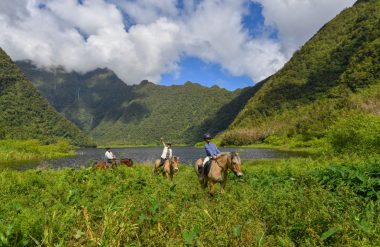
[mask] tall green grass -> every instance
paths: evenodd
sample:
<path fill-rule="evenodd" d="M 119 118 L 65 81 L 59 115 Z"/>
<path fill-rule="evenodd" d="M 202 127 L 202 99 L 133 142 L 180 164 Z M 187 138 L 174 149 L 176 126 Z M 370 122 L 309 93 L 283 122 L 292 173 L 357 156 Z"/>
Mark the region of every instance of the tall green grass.
<path fill-rule="evenodd" d="M 243 164 L 244 177 L 240 179 L 230 174 L 225 194 L 218 193 L 213 198 L 200 188 L 191 166 L 181 166 L 179 174 L 171 182 L 160 176 L 153 176 L 150 166 L 139 165 L 132 168 L 121 167 L 114 169 L 97 170 L 92 168 L 52 170 L 18 172 L 9 170 L 0 172 L 0 246 L 196 246 L 380 246 L 380 208 L 379 197 L 380 159 L 373 158 L 369 161 L 339 160 L 326 160 L 300 159 L 269 161 L 254 161 Z"/>
<path fill-rule="evenodd" d="M 70 156 L 75 154 L 71 145 L 65 140 L 60 140 L 53 144 L 46 145 L 37 140 L 0 140 L 0 163 L 15 163 L 31 161 L 36 160 L 42 160 Z"/>

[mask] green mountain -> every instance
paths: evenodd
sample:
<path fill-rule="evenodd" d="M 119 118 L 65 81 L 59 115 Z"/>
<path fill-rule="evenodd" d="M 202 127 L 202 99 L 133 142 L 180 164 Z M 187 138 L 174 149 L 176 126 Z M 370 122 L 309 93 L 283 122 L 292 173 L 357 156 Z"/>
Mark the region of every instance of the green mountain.
<path fill-rule="evenodd" d="M 111 71 L 107 69 L 99 69 L 83 74 L 72 72 L 67 72 L 62 69 L 48 70 L 38 68 L 28 61 L 20 61 L 16 63 L 55 108 L 96 140 L 99 145 L 110 145 L 127 144 L 131 145 L 158 144 L 160 136 L 177 144 L 194 143 L 202 139 L 202 135 L 206 132 L 215 134 L 227 128 L 232 122 L 236 116 L 256 89 L 251 87 L 231 92 L 216 86 L 208 88 L 195 83 L 188 82 L 180 86 L 159 86 L 145 80 L 138 85 L 126 85 Z"/>
<path fill-rule="evenodd" d="M 299 50 L 295 52 L 290 61 L 277 73 L 270 77 L 252 97 L 228 129 L 223 136 L 223 143 L 240 145 L 275 140 L 279 141 L 289 138 L 296 138 L 307 141 L 323 138 L 328 138 L 332 128 L 338 123 L 357 116 L 367 115 L 376 122 L 379 118 L 380 108 L 380 0 L 363 0 L 357 2 L 354 6 L 341 12 L 338 16 L 328 23 Z M 365 120 L 357 121 L 365 124 Z"/>
<path fill-rule="evenodd" d="M 75 145 L 84 146 L 91 145 L 90 140 L 79 129 L 51 107 L 46 99 L 42 97 L 39 93 L 23 74 L 6 53 L 0 47 L 0 135 L 0 139 L 37 139 L 47 143 L 53 142 L 60 138 L 65 138 Z"/>

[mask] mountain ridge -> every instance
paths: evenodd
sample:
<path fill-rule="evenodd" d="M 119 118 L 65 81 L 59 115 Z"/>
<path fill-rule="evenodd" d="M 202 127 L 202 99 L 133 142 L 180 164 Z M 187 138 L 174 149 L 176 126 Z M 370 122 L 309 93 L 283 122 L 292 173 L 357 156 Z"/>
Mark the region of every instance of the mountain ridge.
<path fill-rule="evenodd" d="M 245 145 L 263 141 L 270 136 L 300 137 L 307 139 L 326 137 L 326 130 L 345 113 L 354 109 L 353 105 L 360 105 L 360 102 L 355 102 L 363 90 L 373 87 L 374 93 L 372 100 L 376 106 L 376 93 L 380 75 L 379 59 L 380 47 L 380 1 L 368 0 L 366 1 L 358 1 L 354 6 L 343 11 L 332 20 L 323 26 L 300 50 L 296 51 L 291 59 L 258 90 L 247 103 L 223 136 L 223 145 Z"/>
<path fill-rule="evenodd" d="M 18 65 L 30 79 L 33 83 L 55 108 L 96 140 L 102 145 L 141 145 L 158 144 L 161 136 L 178 144 L 191 144 L 200 140 L 205 131 L 216 134 L 225 129 L 229 125 L 248 99 L 254 88 L 239 89 L 232 92 L 217 86 L 207 87 L 189 81 L 182 85 L 174 85 L 168 86 L 155 84 L 146 80 L 134 85 L 127 85 L 123 82 L 111 71 L 107 69 L 101 69 L 82 74 L 71 72 L 58 71 L 54 72 L 38 68 L 29 62 L 23 61 L 17 61 Z"/>

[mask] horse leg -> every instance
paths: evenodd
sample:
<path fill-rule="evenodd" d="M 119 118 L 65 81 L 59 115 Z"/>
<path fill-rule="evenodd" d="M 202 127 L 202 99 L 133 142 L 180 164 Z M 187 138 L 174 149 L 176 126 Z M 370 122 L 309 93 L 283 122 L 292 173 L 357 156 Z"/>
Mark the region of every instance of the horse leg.
<path fill-rule="evenodd" d="M 156 164 L 154 163 L 153 165 L 152 174 L 155 175 L 156 173 Z"/>
<path fill-rule="evenodd" d="M 164 164 L 163 171 L 164 169 L 164 174 L 168 180 L 170 177 L 170 164 L 169 160 L 166 160 Z"/>
<path fill-rule="evenodd" d="M 214 184 L 211 180 L 209 185 L 210 189 L 209 193 L 212 197 L 213 196 L 215 192 L 214 188 Z"/>
<path fill-rule="evenodd" d="M 221 193 L 224 193 L 225 191 L 225 189 L 224 191 L 227 180 L 227 174 L 223 174 L 223 179 L 221 183 Z"/>
<path fill-rule="evenodd" d="M 224 189 L 226 184 L 226 180 L 223 180 L 221 183 L 221 191 L 220 189 L 221 193 L 223 193 L 226 191 Z"/>
<path fill-rule="evenodd" d="M 165 165 L 160 163 L 162 162 L 160 160 L 156 160 L 154 164 L 153 172 L 156 176 L 157 175 L 160 173 L 161 166 Z"/>
<path fill-rule="evenodd" d="M 205 177 L 202 178 L 202 176 L 199 180 L 202 190 L 203 189 L 207 188 L 208 182 L 207 178 Z"/>

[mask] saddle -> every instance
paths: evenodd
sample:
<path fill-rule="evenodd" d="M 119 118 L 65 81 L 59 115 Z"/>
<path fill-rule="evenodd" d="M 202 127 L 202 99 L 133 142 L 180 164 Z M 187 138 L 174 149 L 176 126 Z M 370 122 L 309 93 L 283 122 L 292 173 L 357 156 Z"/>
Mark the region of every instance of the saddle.
<path fill-rule="evenodd" d="M 210 159 L 208 162 L 207 161 L 203 167 L 198 167 L 198 170 L 199 174 L 203 174 L 201 175 L 206 176 L 208 175 L 210 171 L 211 165 L 212 160 Z"/>

